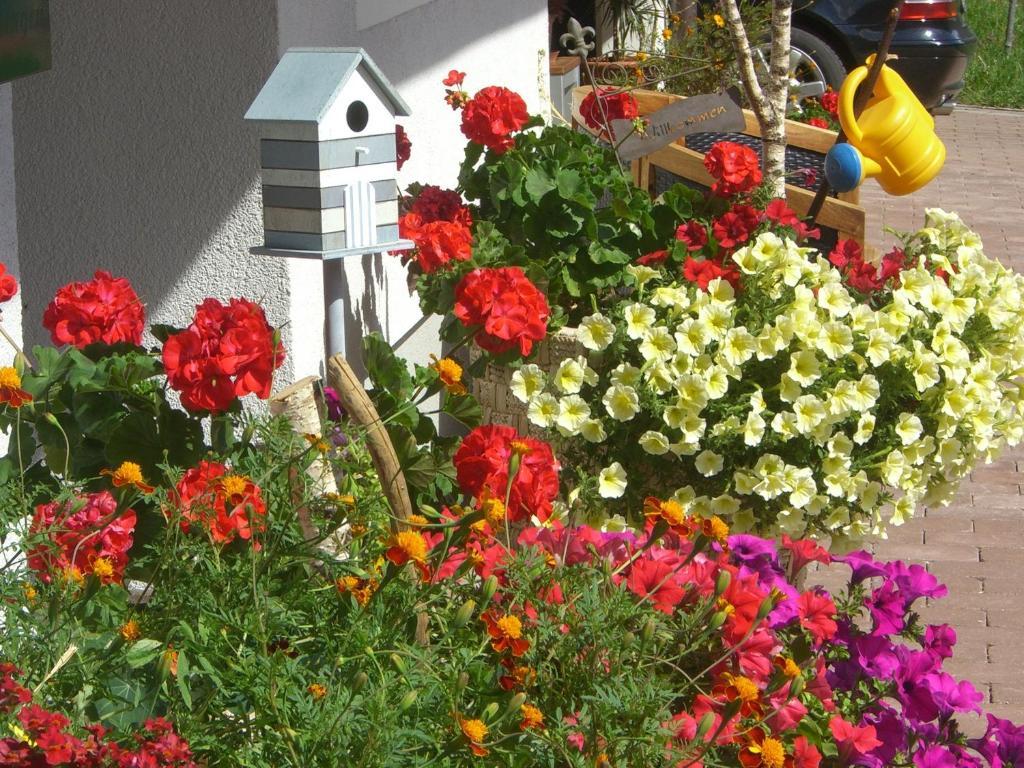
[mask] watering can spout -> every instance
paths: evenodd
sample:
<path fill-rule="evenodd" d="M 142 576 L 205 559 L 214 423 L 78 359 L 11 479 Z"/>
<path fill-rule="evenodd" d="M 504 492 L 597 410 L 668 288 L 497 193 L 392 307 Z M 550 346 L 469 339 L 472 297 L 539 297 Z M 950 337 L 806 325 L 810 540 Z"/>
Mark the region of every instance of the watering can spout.
<path fill-rule="evenodd" d="M 881 187 L 890 195 L 906 195 L 918 190 L 934 179 L 944 165 L 947 150 L 934 131 L 934 120 L 899 75 L 887 66 L 883 65 L 872 96 L 860 116 L 854 114 L 853 103 L 857 89 L 865 80 L 874 56 L 866 64 L 850 73 L 840 91 L 838 108 L 840 122 L 850 144 L 837 144 L 826 156 L 825 173 L 831 186 L 839 192 L 852 191 L 867 178 L 876 178 Z"/>

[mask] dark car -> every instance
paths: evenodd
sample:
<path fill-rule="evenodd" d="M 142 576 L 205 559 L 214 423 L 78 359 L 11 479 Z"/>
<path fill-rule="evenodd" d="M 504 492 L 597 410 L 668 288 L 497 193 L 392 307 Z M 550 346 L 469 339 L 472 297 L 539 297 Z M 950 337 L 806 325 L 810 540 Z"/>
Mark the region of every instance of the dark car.
<path fill-rule="evenodd" d="M 799 84 L 793 84 L 799 95 L 816 95 L 826 85 L 838 90 L 848 71 L 862 64 L 868 56 L 875 52 L 882 37 L 892 0 L 797 0 L 793 17 L 791 70 Z M 964 75 L 978 40 L 965 19 L 965 3 L 961 0 L 906 0 L 890 51 L 899 58 L 890 64 L 906 80 L 925 106 L 936 111 L 949 111 L 964 86 Z"/>

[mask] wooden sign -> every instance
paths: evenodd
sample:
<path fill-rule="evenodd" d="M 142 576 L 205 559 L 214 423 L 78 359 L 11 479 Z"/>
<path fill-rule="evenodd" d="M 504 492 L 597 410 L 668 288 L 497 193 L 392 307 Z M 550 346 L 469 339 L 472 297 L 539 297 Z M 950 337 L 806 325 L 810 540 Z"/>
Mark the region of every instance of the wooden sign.
<path fill-rule="evenodd" d="M 680 137 L 689 134 L 701 132 L 721 132 L 742 131 L 745 127 L 745 121 L 741 107 L 726 93 L 699 95 L 676 101 L 645 117 L 646 126 L 643 133 L 636 131 L 633 120 L 623 119 L 611 120 L 611 126 L 615 137 L 626 137 L 618 146 L 619 158 L 627 162 L 656 151 L 670 144 Z"/>

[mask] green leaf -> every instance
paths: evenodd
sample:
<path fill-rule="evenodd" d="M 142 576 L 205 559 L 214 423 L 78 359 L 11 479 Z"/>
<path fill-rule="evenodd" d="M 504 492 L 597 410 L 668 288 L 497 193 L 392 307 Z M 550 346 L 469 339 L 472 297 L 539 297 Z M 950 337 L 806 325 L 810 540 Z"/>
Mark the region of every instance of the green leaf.
<path fill-rule="evenodd" d="M 188 681 L 190 669 L 187 657 L 183 651 L 179 651 L 178 654 L 176 682 L 180 693 L 187 709 L 192 710 L 192 699 Z"/>
<path fill-rule="evenodd" d="M 625 264 L 629 263 L 630 259 L 629 255 L 620 249 L 607 247 L 597 242 L 590 244 L 588 252 L 593 263 L 598 264 Z"/>
<path fill-rule="evenodd" d="M 541 170 L 536 168 L 532 168 L 526 172 L 524 187 L 531 200 L 536 203 L 538 202 L 549 192 L 556 189 L 556 184 L 550 177 Z"/>
<path fill-rule="evenodd" d="M 107 392 L 76 392 L 72 398 L 72 413 L 79 427 L 84 434 L 97 439 L 106 441 L 125 414 L 121 407 L 122 401 L 118 395 Z"/>
<path fill-rule="evenodd" d="M 482 420 L 482 412 L 479 402 L 471 395 L 456 396 L 445 395 L 442 408 L 442 412 L 455 419 L 467 427 L 472 429 L 480 424 Z"/>
<path fill-rule="evenodd" d="M 559 171 L 556 177 L 556 183 L 559 194 L 565 198 L 573 198 L 581 189 L 583 183 L 581 175 L 578 171 L 571 169 L 564 169 Z"/>
<path fill-rule="evenodd" d="M 183 329 L 178 328 L 174 326 L 166 324 L 152 324 L 150 327 L 150 331 L 155 338 L 163 344 L 172 335 L 182 332 Z"/>
<path fill-rule="evenodd" d="M 412 378 L 404 361 L 397 357 L 392 348 L 379 333 L 371 333 L 363 339 L 363 361 L 370 379 L 377 388 L 384 389 L 400 400 L 409 399 L 413 390 Z"/>
<path fill-rule="evenodd" d="M 158 640 L 149 638 L 144 638 L 134 643 L 127 651 L 125 655 L 125 659 L 128 665 L 133 668 L 138 668 L 148 663 L 156 658 L 160 653 L 163 646 L 162 642 Z"/>
<path fill-rule="evenodd" d="M 568 267 L 563 266 L 560 273 L 561 279 L 566 291 L 570 296 L 579 298 L 582 294 L 579 282 L 572 277 L 569 271 Z"/>

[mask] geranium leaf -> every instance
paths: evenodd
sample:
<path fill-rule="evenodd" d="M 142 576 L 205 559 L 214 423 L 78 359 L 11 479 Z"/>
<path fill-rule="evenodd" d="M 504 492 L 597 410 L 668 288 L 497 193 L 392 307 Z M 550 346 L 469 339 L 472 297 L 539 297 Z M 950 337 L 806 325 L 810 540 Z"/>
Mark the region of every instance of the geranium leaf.
<path fill-rule="evenodd" d="M 128 665 L 133 668 L 138 668 L 153 660 L 158 656 L 163 645 L 161 641 L 149 638 L 144 638 L 134 643 L 127 651 L 125 655 L 125 660 Z"/>
<path fill-rule="evenodd" d="M 461 396 L 445 395 L 442 410 L 443 412 L 471 429 L 480 424 L 482 419 L 482 411 L 480 405 L 475 398 L 469 395 Z"/>

